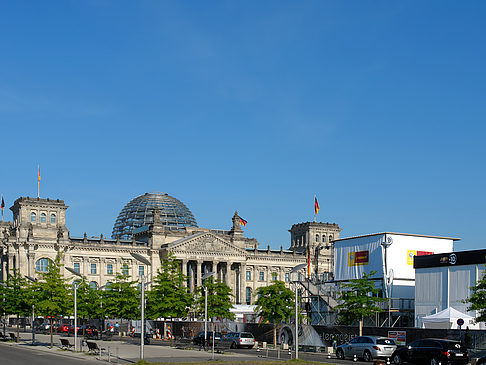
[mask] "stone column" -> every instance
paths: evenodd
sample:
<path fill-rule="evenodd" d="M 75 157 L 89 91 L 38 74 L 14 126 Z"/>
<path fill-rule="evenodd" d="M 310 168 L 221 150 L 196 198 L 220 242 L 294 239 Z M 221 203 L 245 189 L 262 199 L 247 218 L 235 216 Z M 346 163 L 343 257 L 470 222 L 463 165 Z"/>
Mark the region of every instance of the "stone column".
<path fill-rule="evenodd" d="M 246 304 L 246 262 L 242 263 L 241 262 L 240 269 L 241 272 L 240 277 L 240 286 L 241 288 L 240 293 L 241 293 L 240 297 L 240 301 L 242 304 Z"/>
<path fill-rule="evenodd" d="M 212 264 L 212 271 L 216 273 L 213 275 L 213 279 L 215 280 L 219 280 L 219 274 L 217 269 L 218 265 L 219 262 L 217 261 L 213 261 Z"/>
<path fill-rule="evenodd" d="M 197 264 L 196 266 L 197 268 L 196 271 L 197 285 L 199 288 L 202 284 L 202 279 L 201 281 L 202 274 L 201 276 L 202 268 L 202 260 L 197 260 Z"/>
<path fill-rule="evenodd" d="M 28 262 L 28 276 L 33 277 L 35 272 L 34 267 L 35 257 L 35 253 L 31 252 L 29 252 L 28 254 L 27 252 Z"/>

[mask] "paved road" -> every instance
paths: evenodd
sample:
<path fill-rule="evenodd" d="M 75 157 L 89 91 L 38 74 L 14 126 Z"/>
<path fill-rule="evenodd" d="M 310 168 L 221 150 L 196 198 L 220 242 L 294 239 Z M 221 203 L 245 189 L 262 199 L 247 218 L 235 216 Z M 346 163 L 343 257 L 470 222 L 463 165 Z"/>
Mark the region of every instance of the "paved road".
<path fill-rule="evenodd" d="M 94 360 L 87 358 L 81 358 L 68 356 L 55 350 L 48 352 L 25 346 L 20 346 L 15 344 L 5 343 L 0 343 L 0 363 L 3 365 L 53 365 L 57 364 L 74 365 L 100 365 L 99 361 Z"/>

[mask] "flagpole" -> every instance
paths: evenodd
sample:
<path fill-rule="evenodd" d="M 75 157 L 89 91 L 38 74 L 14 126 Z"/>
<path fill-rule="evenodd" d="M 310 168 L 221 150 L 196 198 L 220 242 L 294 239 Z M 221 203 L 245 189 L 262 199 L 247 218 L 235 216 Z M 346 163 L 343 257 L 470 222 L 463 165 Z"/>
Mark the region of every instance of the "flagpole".
<path fill-rule="evenodd" d="M 41 197 L 40 196 L 40 173 L 39 164 L 38 167 L 38 191 L 37 198 Z"/>

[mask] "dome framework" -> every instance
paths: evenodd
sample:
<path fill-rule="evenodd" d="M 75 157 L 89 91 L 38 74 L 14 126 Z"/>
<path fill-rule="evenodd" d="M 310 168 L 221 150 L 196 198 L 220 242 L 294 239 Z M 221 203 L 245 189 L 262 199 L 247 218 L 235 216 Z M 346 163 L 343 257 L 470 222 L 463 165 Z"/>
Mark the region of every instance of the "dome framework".
<path fill-rule="evenodd" d="M 177 230 L 186 227 L 197 227 L 197 223 L 192 213 L 185 204 L 173 197 L 165 193 L 155 192 L 151 192 L 137 197 L 131 200 L 121 211 L 116 220 L 112 233 L 112 238 L 131 239 L 134 229 L 153 223 L 153 217 L 154 209 L 157 207 L 160 213 L 160 221 L 166 229 Z"/>

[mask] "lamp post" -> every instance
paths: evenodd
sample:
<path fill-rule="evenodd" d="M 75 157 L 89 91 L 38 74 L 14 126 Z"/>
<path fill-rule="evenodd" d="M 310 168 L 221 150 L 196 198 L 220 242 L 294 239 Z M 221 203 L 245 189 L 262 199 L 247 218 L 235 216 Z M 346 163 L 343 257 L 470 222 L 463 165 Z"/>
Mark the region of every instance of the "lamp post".
<path fill-rule="evenodd" d="M 384 274 L 385 292 L 388 298 L 388 319 L 389 327 L 391 327 L 391 292 L 388 288 L 390 277 L 387 266 L 387 248 L 389 248 L 393 242 L 393 241 L 392 237 L 388 236 L 387 238 L 385 234 L 385 239 L 381 244 L 381 245 L 384 249 Z M 392 269 L 390 274 L 394 273 L 393 272 Z"/>
<path fill-rule="evenodd" d="M 145 278 L 143 273 L 141 276 L 141 330 L 140 353 L 140 360 L 143 360 L 144 356 L 144 351 L 145 329 L 144 323 L 145 307 Z M 131 252 L 131 256 L 140 262 L 148 266 L 151 266 L 151 262 L 143 256 L 139 254 Z"/>
<path fill-rule="evenodd" d="M 78 285 L 75 281 L 74 284 L 74 333 L 74 352 L 77 352 L 78 347 L 77 334 L 77 289 Z M 75 275 L 82 278 L 82 275 L 78 272 L 72 268 L 66 267 L 66 270 Z"/>
<path fill-rule="evenodd" d="M 208 293 L 207 286 L 204 285 L 204 281 L 215 274 L 215 272 L 209 272 L 202 276 L 201 280 L 202 280 L 205 293 L 205 316 L 204 337 L 204 344 L 206 344 L 207 338 L 207 297 Z M 214 342 L 215 336 L 214 329 L 213 327 L 212 340 L 212 358 L 214 361 Z"/>
<path fill-rule="evenodd" d="M 298 322 L 299 324 L 298 317 L 298 297 L 297 284 L 298 280 L 294 280 L 295 290 L 295 331 L 294 335 L 295 341 L 295 359 L 298 359 Z M 296 273 L 307 266 L 306 264 L 300 264 L 296 266 L 290 271 L 290 274 Z"/>
<path fill-rule="evenodd" d="M 34 301 L 32 304 L 32 345 L 35 345 L 35 330 L 34 326 L 35 318 L 35 310 Z M 27 275 L 25 277 L 29 280 L 35 283 L 36 281 L 37 283 L 37 279 Z M 33 297 L 34 299 L 34 294 Z"/>

